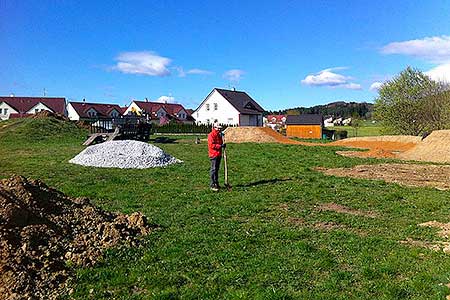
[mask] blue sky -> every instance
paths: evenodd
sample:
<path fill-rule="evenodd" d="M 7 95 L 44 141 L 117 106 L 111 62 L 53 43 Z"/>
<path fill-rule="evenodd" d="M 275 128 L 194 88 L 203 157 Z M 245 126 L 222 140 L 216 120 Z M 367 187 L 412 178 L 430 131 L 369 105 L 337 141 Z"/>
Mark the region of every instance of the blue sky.
<path fill-rule="evenodd" d="M 410 65 L 443 80 L 450 79 L 450 1 L 205 1 L 25 1 L 1 0 L 0 8 L 0 95 L 42 96 L 45 88 L 48 96 L 63 96 L 70 100 L 117 103 L 124 105 L 135 99 L 166 100 L 180 103 L 194 109 L 214 87 L 234 87 L 247 92 L 265 108 L 270 110 L 301 106 L 309 106 L 343 100 L 372 102 L 378 93 L 371 86 L 388 79 Z"/>

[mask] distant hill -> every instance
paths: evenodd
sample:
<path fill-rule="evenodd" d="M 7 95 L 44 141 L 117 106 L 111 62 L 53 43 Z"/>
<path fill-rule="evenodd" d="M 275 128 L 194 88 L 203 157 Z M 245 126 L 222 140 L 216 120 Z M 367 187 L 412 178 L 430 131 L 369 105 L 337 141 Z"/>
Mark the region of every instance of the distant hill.
<path fill-rule="evenodd" d="M 343 117 L 344 118 L 354 116 L 355 114 L 362 118 L 367 119 L 371 118 L 374 104 L 370 103 L 362 102 L 363 103 L 351 102 L 339 101 L 323 105 L 318 105 L 311 107 L 299 107 L 276 111 L 268 111 L 267 114 L 321 114 L 325 116 Z"/>

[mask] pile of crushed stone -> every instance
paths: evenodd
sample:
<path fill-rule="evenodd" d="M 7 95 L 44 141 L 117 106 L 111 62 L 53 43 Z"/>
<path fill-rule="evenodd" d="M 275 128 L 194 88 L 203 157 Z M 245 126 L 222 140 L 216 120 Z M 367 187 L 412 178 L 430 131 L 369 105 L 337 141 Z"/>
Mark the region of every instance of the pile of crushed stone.
<path fill-rule="evenodd" d="M 71 270 L 67 265 L 82 266 L 89 266 L 94 264 L 102 255 L 105 249 L 124 243 L 131 246 L 139 245 L 139 237 L 148 234 L 152 229 L 147 223 L 145 216 L 139 213 L 128 215 L 104 211 L 90 204 L 88 199 L 84 198 L 73 199 L 66 196 L 62 193 L 47 186 L 41 181 L 29 180 L 23 177 L 14 177 L 7 180 L 0 180 L 0 299 L 56 299 L 67 287 L 67 281 L 71 276 Z"/>
<path fill-rule="evenodd" d="M 166 153 L 161 149 L 153 145 L 144 142 L 129 140 L 123 140 L 119 141 L 111 141 L 89 146 L 68 162 L 85 166 L 113 168 L 133 168 L 140 169 L 158 167 L 164 167 L 173 164 L 183 162 Z"/>

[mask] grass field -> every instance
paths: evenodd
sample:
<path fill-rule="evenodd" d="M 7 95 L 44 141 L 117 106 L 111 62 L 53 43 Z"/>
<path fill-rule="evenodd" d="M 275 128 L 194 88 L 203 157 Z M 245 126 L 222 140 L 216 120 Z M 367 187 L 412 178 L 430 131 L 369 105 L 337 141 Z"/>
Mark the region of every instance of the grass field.
<path fill-rule="evenodd" d="M 450 193 L 429 188 L 409 188 L 377 181 L 330 177 L 314 171 L 315 167 L 349 167 L 363 163 L 376 163 L 380 161 L 340 157 L 333 152 L 338 148 L 272 144 L 230 144 L 227 149 L 232 191 L 211 192 L 208 188 L 209 163 L 206 143 L 195 144 L 187 137 L 170 137 L 172 142 L 155 144 L 185 162 L 165 168 L 136 170 L 98 169 L 72 165 L 66 162 L 84 148 L 81 143 L 86 133 L 73 127 L 61 128 L 44 120 L 22 124 L 15 122 L 0 123 L 0 178 L 16 174 L 38 178 L 72 196 L 87 196 L 104 209 L 129 213 L 140 210 L 161 229 L 149 235 L 141 249 L 121 248 L 108 251 L 104 260 L 95 267 L 76 270 L 73 295 L 67 298 L 82 299 L 444 299 L 449 290 L 445 285 L 450 281 L 450 259 L 446 254 L 399 243 L 409 238 L 425 241 L 438 240 L 434 229 L 418 227 L 419 223 L 434 220 L 449 222 Z M 324 203 L 334 203 L 357 209 L 377 213 L 375 218 L 318 210 L 317 206 Z M 37 131 L 41 136 L 29 137 Z"/>
<path fill-rule="evenodd" d="M 371 123 L 373 122 L 369 120 L 367 121 L 363 121 L 360 127 L 356 130 L 353 127 L 349 126 L 340 126 L 328 127 L 328 129 L 335 130 L 344 130 L 348 132 L 348 137 L 363 136 L 376 136 L 381 135 L 382 127 L 378 124 L 380 123 Z"/>

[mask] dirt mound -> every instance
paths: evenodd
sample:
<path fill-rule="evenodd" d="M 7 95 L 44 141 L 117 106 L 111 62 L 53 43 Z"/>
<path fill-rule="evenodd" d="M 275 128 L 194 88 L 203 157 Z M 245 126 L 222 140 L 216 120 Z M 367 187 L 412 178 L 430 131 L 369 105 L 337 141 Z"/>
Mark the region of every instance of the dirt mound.
<path fill-rule="evenodd" d="M 332 175 L 342 177 L 347 177 L 369 179 L 376 179 L 408 186 L 433 187 L 442 190 L 446 190 L 450 189 L 450 166 L 436 165 L 399 164 L 380 164 L 378 165 L 359 165 L 352 168 L 341 168 L 331 169 L 317 168 L 317 170 L 327 175 Z"/>
<path fill-rule="evenodd" d="M 417 146 L 403 153 L 399 154 L 399 158 L 409 160 L 425 161 L 443 163 L 450 163 L 450 130 L 437 130 L 439 131 L 434 131 L 417 145 Z"/>
<path fill-rule="evenodd" d="M 104 249 L 111 247 L 124 242 L 130 245 L 135 245 L 139 242 L 138 237 L 149 233 L 151 229 L 148 225 L 144 216 L 139 213 L 127 215 L 106 212 L 90 204 L 88 199 L 84 198 L 72 199 L 38 181 L 29 180 L 22 177 L 15 177 L 10 179 L 0 181 L 0 299 L 54 299 L 64 290 L 67 280 L 71 275 L 69 264 L 80 266 L 86 266 L 94 264 L 102 255 Z"/>
<path fill-rule="evenodd" d="M 298 141 L 292 140 L 276 132 L 270 128 L 264 127 L 229 127 L 224 131 L 226 142 L 235 143 L 244 143 L 248 142 L 265 143 L 272 143 L 295 144 L 310 144 L 308 143 L 303 143 Z"/>
<path fill-rule="evenodd" d="M 36 119 L 49 118 L 53 118 L 64 121 L 69 121 L 69 118 L 63 115 L 45 110 L 43 110 L 39 112 L 31 116 L 33 117 L 30 118 Z"/>
<path fill-rule="evenodd" d="M 345 139 L 330 143 L 327 145 L 334 146 L 340 146 L 363 149 L 367 149 L 370 151 L 337 151 L 338 154 L 349 157 L 361 157 L 365 158 L 369 157 L 380 158 L 394 158 L 398 157 L 398 154 L 409 150 L 415 147 L 420 142 L 421 138 L 414 136 L 375 136 L 373 137 L 358 137 Z"/>

